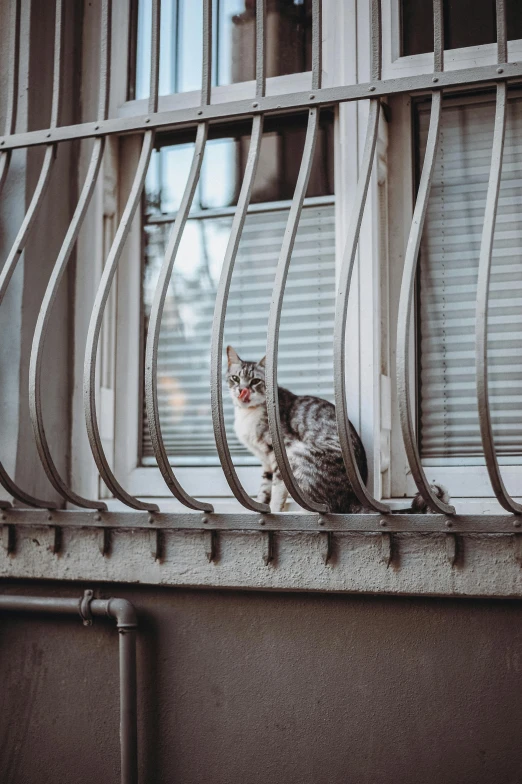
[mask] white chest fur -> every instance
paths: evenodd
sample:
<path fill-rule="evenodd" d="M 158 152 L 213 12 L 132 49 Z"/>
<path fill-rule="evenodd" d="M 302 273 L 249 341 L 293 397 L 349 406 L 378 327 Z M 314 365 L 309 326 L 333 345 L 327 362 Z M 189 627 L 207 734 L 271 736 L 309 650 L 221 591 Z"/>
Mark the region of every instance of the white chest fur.
<path fill-rule="evenodd" d="M 234 425 L 236 434 L 239 440 L 253 453 L 259 457 L 265 462 L 267 451 L 267 446 L 263 437 L 263 425 L 264 411 L 260 405 L 255 407 L 235 407 L 235 416 Z"/>

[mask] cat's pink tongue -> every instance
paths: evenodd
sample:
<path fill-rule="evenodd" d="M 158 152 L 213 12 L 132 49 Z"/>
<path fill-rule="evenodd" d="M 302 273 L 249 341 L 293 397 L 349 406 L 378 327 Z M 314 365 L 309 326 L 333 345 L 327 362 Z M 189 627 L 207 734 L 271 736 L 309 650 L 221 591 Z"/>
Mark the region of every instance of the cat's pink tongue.
<path fill-rule="evenodd" d="M 242 388 L 239 394 L 239 399 L 243 402 L 249 402 L 250 400 L 251 393 L 249 388 Z"/>

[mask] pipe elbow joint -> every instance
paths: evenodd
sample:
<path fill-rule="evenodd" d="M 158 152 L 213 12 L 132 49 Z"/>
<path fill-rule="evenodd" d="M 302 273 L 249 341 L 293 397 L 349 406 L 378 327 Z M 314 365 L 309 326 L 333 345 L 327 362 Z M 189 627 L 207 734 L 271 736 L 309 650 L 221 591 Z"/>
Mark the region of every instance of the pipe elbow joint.
<path fill-rule="evenodd" d="M 107 613 L 110 617 L 116 620 L 118 630 L 132 629 L 136 629 L 138 625 L 137 615 L 133 604 L 128 600 L 120 598 L 111 598 L 108 603 Z"/>

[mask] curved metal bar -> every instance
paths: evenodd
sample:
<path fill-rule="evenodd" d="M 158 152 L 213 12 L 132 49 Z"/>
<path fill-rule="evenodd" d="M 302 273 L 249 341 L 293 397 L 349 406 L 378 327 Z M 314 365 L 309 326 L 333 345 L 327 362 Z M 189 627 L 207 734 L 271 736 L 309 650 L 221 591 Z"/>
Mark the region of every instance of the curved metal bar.
<path fill-rule="evenodd" d="M 63 498 L 81 507 L 103 510 L 107 508 L 105 502 L 86 499 L 74 492 L 62 479 L 51 454 L 44 426 L 41 396 L 41 378 L 45 340 L 50 317 L 58 290 L 91 200 L 96 184 L 104 151 L 105 137 L 95 139 L 86 177 L 82 191 L 47 286 L 40 310 L 33 339 L 29 369 L 29 408 L 38 452 L 45 471 L 51 483 Z M 110 77 L 111 0 L 103 0 L 101 11 L 100 64 L 98 120 L 107 118 Z"/>
<path fill-rule="evenodd" d="M 367 132 L 363 157 L 354 205 L 339 277 L 334 330 L 334 389 L 338 434 L 347 475 L 353 490 L 362 506 L 383 513 L 389 512 L 389 507 L 374 498 L 367 489 L 361 477 L 355 457 L 346 402 L 346 326 L 348 301 L 352 275 L 366 199 L 371 175 L 378 131 L 380 108 L 380 99 L 372 99 L 370 103 Z"/>
<path fill-rule="evenodd" d="M 6 261 L 0 273 L 0 307 L 2 303 L 10 281 L 23 251 L 43 200 L 46 191 L 49 184 L 52 167 L 55 157 L 54 145 L 49 145 L 46 149 L 43 163 L 38 182 L 28 209 Z M 57 503 L 53 501 L 46 501 L 32 496 L 17 486 L 16 482 L 9 477 L 5 468 L 0 462 L 0 484 L 14 497 L 22 503 L 37 507 L 48 508 L 57 508 Z"/>
<path fill-rule="evenodd" d="M 187 493 L 180 484 L 175 476 L 169 461 L 162 436 L 158 402 L 157 372 L 158 347 L 164 306 L 173 267 L 188 217 L 200 173 L 208 132 L 208 123 L 202 122 L 198 128 L 191 168 L 174 225 L 171 231 L 157 283 L 150 314 L 147 334 L 145 360 L 145 397 L 148 423 L 152 446 L 160 470 L 165 482 L 172 493 L 179 501 L 190 508 L 212 513 L 213 508 L 210 504 L 198 501 Z"/>
<path fill-rule="evenodd" d="M 277 357 L 280 321 L 286 281 L 303 202 L 310 175 L 318 128 L 319 110 L 315 108 L 310 110 L 302 160 L 277 266 L 268 321 L 267 338 L 266 370 L 265 377 L 268 421 L 275 457 L 284 482 L 290 494 L 299 505 L 312 512 L 324 513 L 328 511 L 327 507 L 308 498 L 299 487 L 291 468 L 286 451 L 280 417 L 277 375 Z"/>
<path fill-rule="evenodd" d="M 117 480 L 108 463 L 100 437 L 96 407 L 96 363 L 99 339 L 104 313 L 113 279 L 142 194 L 156 134 L 152 129 L 144 133 L 141 152 L 131 189 L 103 270 L 93 307 L 87 337 L 84 366 L 83 392 L 87 432 L 92 453 L 101 477 L 116 498 L 132 508 L 154 512 L 159 510 L 157 505 L 140 501 L 125 490 Z M 160 0 L 153 0 L 152 7 L 150 96 L 148 104 L 150 112 L 155 112 L 158 103 L 160 33 Z"/>
<path fill-rule="evenodd" d="M 237 475 L 230 452 L 227 439 L 223 408 L 222 367 L 223 334 L 229 293 L 235 262 L 249 204 L 260 153 L 263 128 L 263 117 L 259 115 L 254 117 L 249 152 L 241 189 L 221 272 L 217 291 L 213 323 L 211 350 L 211 403 L 212 417 L 217 450 L 226 479 L 237 500 L 246 508 L 263 514 L 270 511 L 270 507 L 251 498 L 242 485 Z"/>
<path fill-rule="evenodd" d="M 40 175 L 28 209 L 10 252 L 0 274 L 0 305 L 1 305 L 10 281 L 23 251 L 48 187 L 53 164 L 56 156 L 56 145 L 48 145 L 46 149 Z M 53 78 L 53 86 L 51 112 L 51 127 L 56 127 L 58 121 L 61 97 L 63 46 L 63 0 L 56 0 L 55 13 Z M 17 484 L 9 475 L 4 466 L 0 462 L 0 483 L 11 495 L 22 503 L 32 506 L 52 509 L 58 506 L 56 502 L 43 500 L 29 494 L 21 488 Z M 12 112 L 7 121 L 12 125 L 15 119 L 16 96 L 12 95 Z M 16 81 L 12 86 L 16 92 Z M 19 24 L 18 16 L 14 20 Z M 16 52 L 18 44 L 14 43 Z"/>
<path fill-rule="evenodd" d="M 20 27 L 20 14 L 21 0 L 12 0 L 11 4 L 9 50 L 9 58 L 10 68 L 7 91 L 7 103 L 5 127 L 4 135 L 7 136 L 14 133 L 16 118 L 18 86 L 18 69 L 19 49 Z M 7 150 L 0 153 L 0 193 L 8 172 L 11 156 L 11 152 Z"/>
<path fill-rule="evenodd" d="M 488 387 L 488 348 L 487 344 L 489 288 L 493 245 L 501 175 L 506 124 L 507 96 L 507 85 L 499 82 L 497 90 L 496 112 L 491 164 L 481 244 L 477 288 L 476 325 L 476 377 L 478 412 L 481 436 L 486 464 L 492 487 L 499 502 L 507 511 L 517 514 L 522 514 L 522 505 L 516 502 L 507 491 L 502 478 L 495 448 L 491 417 Z"/>
<path fill-rule="evenodd" d="M 30 413 L 38 452 L 45 471 L 51 483 L 64 499 L 82 507 L 105 510 L 107 505 L 102 501 L 89 500 L 77 494 L 66 485 L 59 473 L 51 454 L 44 426 L 41 395 L 41 379 L 45 339 L 53 305 L 62 279 L 92 197 L 97 180 L 104 149 L 104 138 L 96 138 L 89 167 L 81 195 L 49 281 L 41 306 L 34 334 L 30 359 L 29 374 L 29 399 Z"/>
<path fill-rule="evenodd" d="M 129 493 L 120 485 L 109 466 L 100 437 L 96 407 L 96 363 L 99 337 L 105 308 L 108 298 L 111 284 L 142 193 L 154 143 L 154 131 L 147 131 L 144 136 L 141 153 L 131 190 L 103 271 L 94 304 L 88 331 L 85 356 L 83 389 L 84 393 L 84 406 L 88 436 L 93 456 L 103 480 L 114 496 L 132 508 L 151 511 L 158 511 L 157 505 L 140 501 Z"/>
<path fill-rule="evenodd" d="M 432 102 L 428 137 L 422 173 L 404 261 L 404 266 L 399 305 L 397 329 L 397 381 L 399 412 L 404 443 L 411 472 L 420 493 L 431 510 L 445 514 L 455 514 L 454 508 L 440 500 L 432 490 L 422 467 L 414 430 L 410 389 L 410 362 L 411 358 L 410 339 L 411 313 L 415 278 L 419 249 L 433 176 L 441 117 L 442 95 L 438 92 L 432 95 Z"/>

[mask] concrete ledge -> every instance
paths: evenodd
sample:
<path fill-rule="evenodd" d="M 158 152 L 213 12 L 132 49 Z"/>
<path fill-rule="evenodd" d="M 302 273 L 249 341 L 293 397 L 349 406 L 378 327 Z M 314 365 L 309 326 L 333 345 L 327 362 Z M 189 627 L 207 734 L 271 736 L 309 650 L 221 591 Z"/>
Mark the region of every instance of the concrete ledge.
<path fill-rule="evenodd" d="M 163 531 L 158 541 L 155 531 L 121 530 L 112 532 L 109 543 L 100 531 L 64 528 L 58 541 L 52 528 L 23 526 L 16 529 L 16 542 L 10 541 L 4 532 L 4 548 L 0 555 L 0 578 L 88 580 L 188 587 L 307 591 L 416 595 L 522 598 L 522 569 L 519 562 L 519 538 L 509 535 L 463 535 L 455 538 L 440 534 L 401 533 L 392 535 L 341 533 L 329 537 L 324 533 L 275 532 L 270 542 L 266 533 L 251 532 Z M 7 544 L 16 546 L 10 554 L 6 550 Z"/>

